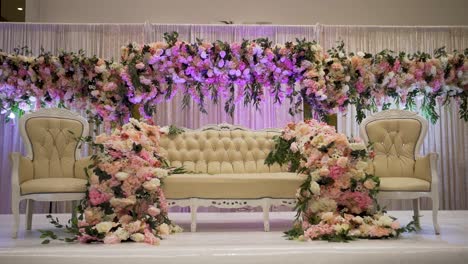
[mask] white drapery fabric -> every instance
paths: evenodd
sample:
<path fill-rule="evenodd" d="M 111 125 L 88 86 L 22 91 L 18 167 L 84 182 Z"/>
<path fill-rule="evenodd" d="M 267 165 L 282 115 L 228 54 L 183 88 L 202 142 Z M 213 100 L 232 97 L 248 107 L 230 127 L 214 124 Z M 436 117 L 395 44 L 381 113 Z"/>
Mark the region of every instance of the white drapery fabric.
<path fill-rule="evenodd" d="M 28 46 L 34 54 L 39 54 L 41 47 L 55 54 L 62 50 L 78 52 L 81 48 L 89 55 L 95 55 L 105 58 L 119 60 L 120 54 L 120 47 L 130 42 L 145 43 L 163 40 L 164 32 L 178 31 L 180 39 L 193 42 L 198 38 L 210 41 L 218 40 L 229 41 L 239 41 L 261 37 L 267 37 L 275 43 L 283 44 L 296 38 L 316 40 L 327 50 L 339 40 L 343 40 L 348 51 L 361 51 L 375 52 L 387 48 L 392 50 L 412 52 L 418 50 L 432 53 L 434 48 L 446 46 L 448 50 L 468 48 L 468 27 L 404 27 L 382 26 L 328 26 L 324 25 L 304 26 L 278 26 L 274 25 L 258 26 L 236 25 L 172 25 L 150 24 L 25 24 L 3 23 L 0 26 L 0 49 L 10 52 L 16 47 Z M 441 209 L 468 209 L 468 130 L 468 124 L 459 120 L 456 107 L 439 109 L 441 117 L 437 124 L 430 126 L 429 133 L 423 148 L 424 153 L 434 151 L 439 153 L 441 157 L 439 167 L 441 178 Z M 155 119 L 158 125 L 172 124 L 192 128 L 210 124 L 226 122 L 245 126 L 254 129 L 269 127 L 282 127 L 285 123 L 302 119 L 301 115 L 292 117 L 287 114 L 288 105 L 274 105 L 268 100 L 262 104 L 259 111 L 255 111 L 253 107 L 239 105 L 232 117 L 224 113 L 223 102 L 207 105 L 208 115 L 200 113 L 195 105 L 182 110 L 181 103 L 182 96 L 178 95 L 170 102 L 160 104 Z M 0 213 L 10 213 L 10 164 L 8 156 L 11 151 L 23 151 L 16 123 L 4 123 L 4 116 L 0 116 L 0 179 Z M 355 111 L 350 107 L 347 113 L 338 115 L 338 130 L 349 135 L 358 135 L 358 124 L 354 121 Z M 390 209 L 408 209 L 408 203 L 392 203 Z M 65 208 L 63 204 L 57 204 L 53 211 L 61 211 Z M 36 212 L 45 211 L 47 206 L 43 204 Z M 423 208 L 427 205 L 425 201 Z"/>

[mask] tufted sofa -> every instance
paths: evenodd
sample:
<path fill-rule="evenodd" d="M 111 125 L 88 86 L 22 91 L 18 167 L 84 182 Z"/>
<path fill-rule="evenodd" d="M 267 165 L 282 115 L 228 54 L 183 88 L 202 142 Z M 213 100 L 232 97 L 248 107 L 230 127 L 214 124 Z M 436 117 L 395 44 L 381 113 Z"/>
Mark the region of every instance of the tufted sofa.
<path fill-rule="evenodd" d="M 375 114 L 365 119 L 361 124 L 361 137 L 367 142 L 372 142 L 374 147 L 375 157 L 373 161 L 373 166 L 374 174 L 380 178 L 380 189 L 379 198 L 384 199 L 413 199 L 414 216 L 416 223 L 419 223 L 419 198 L 424 197 L 429 197 L 432 199 L 433 219 L 434 229 L 436 234 L 440 233 L 437 217 L 439 203 L 437 161 L 438 157 L 436 153 L 430 153 L 423 157 L 419 156 L 420 149 L 428 128 L 428 123 L 425 119 L 413 112 L 401 110 L 387 110 Z"/>
<path fill-rule="evenodd" d="M 237 126 L 223 124 L 216 126 L 210 126 L 197 130 L 184 129 L 183 134 L 161 137 L 161 152 L 168 160 L 171 166 L 182 166 L 190 173 L 172 175 L 165 180 L 164 191 L 170 206 L 190 206 L 192 215 L 192 231 L 196 231 L 196 211 L 199 206 L 214 206 L 224 208 L 234 208 L 248 206 L 261 206 L 263 210 L 265 231 L 269 231 L 269 224 L 268 213 L 272 205 L 285 205 L 291 207 L 295 205 L 294 199 L 296 191 L 303 180 L 295 173 L 287 172 L 287 168 L 276 165 L 268 166 L 263 163 L 274 144 L 272 137 L 279 134 L 279 130 L 272 129 L 259 131 L 253 131 Z"/>
<path fill-rule="evenodd" d="M 81 151 L 75 137 L 88 135 L 88 122 L 78 114 L 65 109 L 53 108 L 44 109 L 24 115 L 20 120 L 19 126 L 22 138 L 26 148 L 27 155 L 23 156 L 19 153 L 12 153 L 10 157 L 12 161 L 12 211 L 15 219 L 12 237 L 16 237 L 19 223 L 19 206 L 21 200 L 27 200 L 26 213 L 26 229 L 31 230 L 34 201 L 76 201 L 84 198 L 86 189 L 87 177 L 84 170 L 90 163 L 90 158 L 80 158 Z"/>

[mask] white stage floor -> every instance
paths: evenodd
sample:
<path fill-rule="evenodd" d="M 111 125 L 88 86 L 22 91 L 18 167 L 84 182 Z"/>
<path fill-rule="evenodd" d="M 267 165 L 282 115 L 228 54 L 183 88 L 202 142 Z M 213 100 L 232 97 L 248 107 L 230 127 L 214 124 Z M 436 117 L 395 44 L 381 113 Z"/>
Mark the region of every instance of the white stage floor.
<path fill-rule="evenodd" d="M 22 228 L 16 241 L 10 238 L 12 215 L 0 215 L 0 264 L 19 263 L 77 263 L 81 264 L 96 263 L 123 263 L 127 264 L 142 263 L 240 263 L 244 264 L 251 263 L 302 263 L 412 263 L 442 263 L 447 264 L 468 263 L 468 211 L 440 211 L 441 236 L 434 236 L 430 212 L 422 211 L 422 230 L 417 233 L 405 234 L 398 240 L 361 240 L 348 243 L 330 243 L 322 241 L 307 242 L 289 241 L 282 237 L 282 231 L 287 230 L 295 213 L 289 212 L 270 213 L 272 232 L 263 232 L 262 217 L 261 213 L 199 213 L 198 233 L 186 232 L 174 235 L 162 241 L 160 247 L 134 243 L 127 243 L 116 245 L 88 245 L 53 242 L 48 245 L 41 245 L 38 229 L 55 230 L 47 223 L 44 215 L 35 215 L 33 223 L 33 231 L 24 231 L 24 218 L 20 224 Z M 169 216 L 187 230 L 189 230 L 190 213 L 173 213 Z M 389 213 L 399 218 L 402 224 L 409 222 L 411 217 L 411 211 L 396 211 Z M 66 219 L 66 215 L 59 215 L 59 219 Z"/>

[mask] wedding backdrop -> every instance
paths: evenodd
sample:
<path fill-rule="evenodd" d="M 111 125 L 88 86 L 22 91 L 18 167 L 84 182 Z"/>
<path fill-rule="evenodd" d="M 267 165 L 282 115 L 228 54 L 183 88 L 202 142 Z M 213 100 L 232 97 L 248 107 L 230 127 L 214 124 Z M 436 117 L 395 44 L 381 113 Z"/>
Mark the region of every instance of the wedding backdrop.
<path fill-rule="evenodd" d="M 468 27 L 377 27 L 305 26 L 214 26 L 192 25 L 121 25 L 3 24 L 1 28 L 3 50 L 10 53 L 19 46 L 28 46 L 34 54 L 38 54 L 41 48 L 56 54 L 61 50 L 77 52 L 81 49 L 85 50 L 88 56 L 96 55 L 107 59 L 113 58 L 117 60 L 121 54 L 121 47 L 129 42 L 146 43 L 161 41 L 164 33 L 175 31 L 179 32 L 179 39 L 192 43 L 202 39 L 209 42 L 219 40 L 230 42 L 240 42 L 244 39 L 269 38 L 272 42 L 282 44 L 297 38 L 311 41 L 315 40 L 326 49 L 337 46 L 337 40 L 343 40 L 347 51 L 355 52 L 362 51 L 374 53 L 387 49 L 397 51 L 413 52 L 420 51 L 432 53 L 435 48 L 446 46 L 447 52 L 456 49 L 462 50 L 468 46 Z M 442 203 L 442 209 L 466 209 L 468 198 L 466 194 L 467 186 L 466 180 L 467 170 L 466 166 L 468 146 L 466 139 L 468 134 L 466 121 L 460 120 L 457 104 L 446 107 L 439 106 L 440 119 L 430 127 L 428 136 L 423 147 L 423 153 L 434 151 L 441 154 L 440 166 Z M 288 122 L 302 119 L 301 115 L 290 116 L 288 112 L 289 104 L 278 105 L 272 103 L 273 99 L 267 96 L 265 101 L 260 104 L 260 112 L 256 112 L 253 106 L 239 106 L 233 111 L 232 116 L 225 113 L 223 103 L 206 105 L 207 114 L 200 113 L 197 105 L 191 104 L 189 108 L 181 110 L 182 96 L 179 92 L 173 100 L 157 105 L 157 111 L 154 118 L 159 125 L 173 124 L 179 126 L 194 128 L 205 124 L 227 122 L 241 125 L 255 129 L 269 127 L 281 127 Z M 9 201 L 9 171 L 8 152 L 21 150 L 16 124 L 2 122 L 2 134 L 5 147 L 0 151 L 1 171 L 0 185 L 3 201 Z M 344 114 L 339 114 L 338 130 L 350 136 L 358 136 L 355 110 L 351 105 Z M 4 203 L 1 212 L 9 213 L 8 203 Z M 406 208 L 406 204 L 393 204 L 393 208 Z"/>

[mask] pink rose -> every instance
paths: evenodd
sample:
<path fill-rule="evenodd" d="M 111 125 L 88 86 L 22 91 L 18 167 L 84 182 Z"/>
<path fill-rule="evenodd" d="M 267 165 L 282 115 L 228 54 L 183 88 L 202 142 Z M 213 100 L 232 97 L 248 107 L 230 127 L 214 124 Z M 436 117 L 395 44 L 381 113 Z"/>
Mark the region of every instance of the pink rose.
<path fill-rule="evenodd" d="M 298 147 L 296 142 L 293 142 L 290 147 L 291 151 L 293 152 L 297 152 L 298 151 Z"/>
<path fill-rule="evenodd" d="M 346 157 L 340 157 L 337 161 L 337 165 L 342 168 L 345 168 L 346 167 L 348 162 L 348 158 Z"/>
<path fill-rule="evenodd" d="M 140 70 L 144 69 L 145 68 L 145 64 L 141 62 L 140 62 L 136 64 L 135 67 Z"/>
<path fill-rule="evenodd" d="M 120 243 L 120 239 L 115 235 L 114 234 L 110 234 L 105 237 L 103 242 L 106 244 L 115 244 Z"/>
<path fill-rule="evenodd" d="M 148 211 L 148 214 L 154 217 L 155 217 L 161 213 L 161 210 L 158 208 L 154 206 L 150 206 L 147 211 Z"/>
<path fill-rule="evenodd" d="M 147 229 L 145 229 L 144 233 L 145 239 L 144 237 L 144 242 L 153 245 L 159 245 L 160 241 L 160 239 L 156 237 L 155 237 L 153 233 Z"/>
<path fill-rule="evenodd" d="M 395 230 L 400 228 L 400 223 L 397 221 L 393 221 L 391 225 L 391 228 Z"/>

